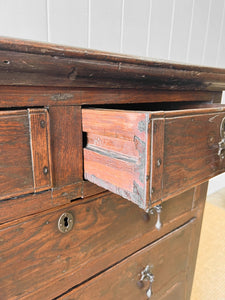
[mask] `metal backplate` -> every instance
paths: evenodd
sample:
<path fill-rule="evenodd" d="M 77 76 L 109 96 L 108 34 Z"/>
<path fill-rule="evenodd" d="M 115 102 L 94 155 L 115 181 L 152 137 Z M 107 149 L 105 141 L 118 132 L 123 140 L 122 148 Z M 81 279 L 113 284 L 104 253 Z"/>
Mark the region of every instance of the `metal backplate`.
<path fill-rule="evenodd" d="M 64 213 L 59 217 L 58 224 L 58 228 L 60 232 L 65 233 L 69 232 L 73 227 L 74 222 L 74 218 L 72 214 L 70 212 L 66 212 Z"/>

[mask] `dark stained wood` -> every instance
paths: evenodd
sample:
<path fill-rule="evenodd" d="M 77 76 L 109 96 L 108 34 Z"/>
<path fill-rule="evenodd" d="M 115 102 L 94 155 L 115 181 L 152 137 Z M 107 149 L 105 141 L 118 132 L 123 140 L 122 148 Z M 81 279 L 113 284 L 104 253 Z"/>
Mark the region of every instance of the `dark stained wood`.
<path fill-rule="evenodd" d="M 127 87 L 132 88 L 136 87 L 141 88 L 145 87 L 172 90 L 213 90 L 222 91 L 225 87 L 225 73 L 224 69 L 195 66 L 191 66 L 167 62 L 158 61 L 154 61 L 118 54 L 75 48 L 25 41 L 21 41 L 13 39 L 0 38 L 0 81 L 1 85 L 21 85 L 44 86 L 85 87 L 97 87 L 122 88 Z"/>
<path fill-rule="evenodd" d="M 1 151 L 0 162 L 1 173 L 0 180 L 0 198 L 2 199 L 7 198 L 24 193 L 33 192 L 33 181 L 32 166 L 30 146 L 29 128 L 28 115 L 26 110 L 18 112 L 2 112 L 0 115 L 0 147 Z"/>
<path fill-rule="evenodd" d="M 50 154 L 48 142 L 48 123 L 46 110 L 42 110 L 35 111 L 30 111 L 25 110 L 15 111 L 4 111 L 0 112 L 0 149 L 1 153 L 0 158 L 0 199 L 4 199 L 25 194 L 48 189 L 51 187 L 51 181 Z M 40 126 L 40 120 L 44 117 L 46 126 L 44 130 Z M 48 172 L 45 176 L 43 172 L 44 167 L 48 167 Z"/>
<path fill-rule="evenodd" d="M 45 210 L 66 204 L 72 201 L 79 201 L 78 199 L 101 193 L 105 191 L 97 186 L 92 184 L 88 182 L 81 181 L 74 184 L 63 186 L 57 188 L 53 188 L 43 192 L 27 194 L 18 197 L 14 197 L 9 199 L 0 201 L 0 224 L 2 223 L 11 221 L 20 218 L 33 214 L 45 211 Z"/>
<path fill-rule="evenodd" d="M 150 177 L 150 204 L 151 205 L 159 200 L 163 199 L 163 180 L 164 158 L 164 143 L 165 133 L 164 135 L 165 119 L 163 118 L 152 119 L 152 131 L 149 133 L 151 137 L 151 151 L 147 158 L 147 162 L 149 159 L 150 163 L 151 169 L 149 173 L 147 174 L 152 174 L 148 177 Z"/>
<path fill-rule="evenodd" d="M 84 152 L 84 178 L 117 194 L 137 204 L 141 208 L 146 209 L 163 201 L 168 200 L 171 196 L 203 182 L 220 173 L 225 171 L 225 160 L 220 158 L 218 154 L 219 143 L 221 139 L 220 130 L 221 123 L 225 115 L 225 106 L 210 106 L 203 108 L 195 108 L 167 111 L 140 111 L 109 109 L 82 109 L 83 130 L 87 135 L 87 142 Z"/>
<path fill-rule="evenodd" d="M 221 69 L 177 64 L 97 51 L 4 38 L 0 38 L 0 239 L 0 299 L 53 299 L 76 287 L 66 299 L 85 291 L 81 296 L 91 300 L 98 293 L 97 299 L 123 298 L 144 299 L 146 287 L 141 291 L 136 289 L 136 276 L 147 263 L 151 263 L 156 273 L 152 299 L 162 300 L 189 299 L 195 263 L 207 184 L 188 189 L 225 170 L 223 161 L 218 161 L 217 155 L 219 138 L 218 134 L 220 118 L 225 114 L 225 108 L 218 106 L 213 108 L 208 105 L 214 102 L 220 102 L 222 92 L 225 88 L 225 70 Z M 147 214 L 131 203 L 83 179 L 83 144 L 85 158 L 89 157 L 89 164 L 92 173 L 98 171 L 104 180 L 113 178 L 117 185 L 110 189 L 126 198 L 135 194 L 134 201 L 144 208 L 161 203 L 161 199 L 170 200 L 162 203 L 161 221 L 163 225 L 159 231 L 155 227 L 157 217 L 156 212 Z M 94 130 L 82 136 L 81 106 L 110 108 L 127 110 L 122 117 L 117 111 L 115 120 L 107 114 L 101 127 L 99 116 L 92 114 L 88 126 Z M 65 212 L 71 212 L 75 220 L 73 230 L 64 235 L 57 229 L 59 216 Z M 116 135 L 111 135 L 110 128 L 115 129 Z M 179 169 L 180 165 L 184 167 L 183 174 Z M 190 224 L 175 231 L 185 223 Z M 135 267 L 137 257 L 139 268 Z"/>
<path fill-rule="evenodd" d="M 80 181 L 73 184 L 68 185 L 64 186 L 57 187 L 52 189 L 52 195 L 51 193 L 52 200 L 53 206 L 65 204 L 71 202 L 71 200 L 74 200 L 78 198 L 81 198 L 83 194 L 83 183 L 84 182 Z"/>
<path fill-rule="evenodd" d="M 95 195 L 99 194 L 106 191 L 106 190 L 88 181 L 83 181 L 82 196 L 82 198 L 84 198 Z"/>
<path fill-rule="evenodd" d="M 3 50 L 14 51 L 26 53 L 32 53 L 46 55 L 66 57 L 74 57 L 87 58 L 95 60 L 117 61 L 121 59 L 126 62 L 130 62 L 135 63 L 142 65 L 159 66 L 165 66 L 166 69 L 171 63 L 171 62 L 156 60 L 144 59 L 140 57 L 136 56 L 130 56 L 125 54 L 105 52 L 97 50 L 78 48 L 56 44 L 31 41 L 12 38 L 2 37 L 0 40 L 0 49 Z M 188 65 L 186 64 L 183 65 L 178 63 L 174 63 L 174 69 L 179 69 L 183 70 L 185 68 L 188 70 L 194 70 L 196 71 L 200 69 L 206 71 L 211 71 L 215 70 L 219 73 L 225 73 L 224 69 L 208 67 Z"/>
<path fill-rule="evenodd" d="M 137 283 L 140 280 L 141 272 L 147 265 L 151 266 L 151 272 L 155 275 L 155 280 L 152 285 L 152 290 L 153 294 L 151 299 L 160 300 L 167 300 L 171 299 L 171 293 L 177 297 L 172 299 L 189 300 L 185 296 L 187 262 L 189 253 L 189 237 L 193 229 L 193 224 L 196 222 L 191 221 L 185 225 L 147 247 L 136 253 L 127 259 L 118 264 L 96 278 L 75 289 L 67 295 L 61 297 L 58 299 L 71 300 L 87 300 L 91 299 L 100 300 L 128 299 L 132 300 L 143 299 L 147 299 L 146 295 L 146 291 L 149 287 L 149 282 L 143 282 L 144 286 L 142 289 L 138 288 Z M 172 259 L 172 257 L 176 257 L 176 259 Z"/>
<path fill-rule="evenodd" d="M 0 202 L 0 224 L 2 223 L 11 221 L 17 219 L 49 209 L 53 207 L 52 201 L 51 198 L 51 191 L 49 190 L 44 192 L 38 193 L 33 193 L 26 195 L 18 197 L 14 197 L 14 198 L 1 201 Z"/>
<path fill-rule="evenodd" d="M 220 159 L 218 155 L 218 144 L 221 140 L 220 131 L 221 121 L 225 116 L 225 112 L 219 113 L 212 113 L 200 115 L 188 115 L 182 118 L 176 117 L 166 118 L 165 127 L 164 167 L 163 182 L 163 192 L 164 196 L 168 196 L 174 193 L 175 189 L 179 193 L 184 187 L 193 186 L 196 182 L 206 181 L 219 172 L 224 172 L 225 165 L 225 161 Z"/>
<path fill-rule="evenodd" d="M 74 184 L 75 183 L 82 180 L 83 173 L 82 158 L 82 141 L 81 118 L 81 111 L 80 107 L 76 106 L 59 106 L 55 107 L 49 107 L 51 138 L 52 164 L 53 172 L 53 186 L 57 187 Z"/>
<path fill-rule="evenodd" d="M 210 102 L 212 101 L 217 102 L 221 102 L 221 92 L 197 91 L 195 93 L 187 91 L 166 91 L 166 93 L 159 90 L 147 90 L 125 89 L 121 90 L 113 89 L 98 89 L 90 88 L 82 89 L 46 87 L 26 87 L 0 86 L 0 107 L 13 107 L 28 106 L 28 107 L 39 106 L 74 105 L 90 105 L 120 103 L 132 103 L 167 102 L 191 101 Z"/>
<path fill-rule="evenodd" d="M 47 111 L 42 109 L 30 109 L 29 112 L 30 139 L 33 170 L 34 186 L 34 191 L 37 192 L 51 188 L 52 177 L 51 164 L 51 156 L 49 136 L 49 117 Z"/>
<path fill-rule="evenodd" d="M 143 212 L 131 203 L 117 196 L 108 193 L 101 197 L 77 202 L 55 209 L 9 223 L 0 225 L 0 253 L 1 261 L 0 284 L 0 299 L 51 299 L 61 294 L 66 290 L 78 284 L 112 265 L 179 226 L 195 216 L 196 211 L 192 210 L 194 190 L 192 189 L 163 204 L 162 218 L 163 226 L 160 231 L 155 229 L 156 215 L 152 215 L 147 223 L 143 218 Z M 58 220 L 62 213 L 69 211 L 73 214 L 75 222 L 73 230 L 66 234 L 60 233 L 57 227 Z"/>

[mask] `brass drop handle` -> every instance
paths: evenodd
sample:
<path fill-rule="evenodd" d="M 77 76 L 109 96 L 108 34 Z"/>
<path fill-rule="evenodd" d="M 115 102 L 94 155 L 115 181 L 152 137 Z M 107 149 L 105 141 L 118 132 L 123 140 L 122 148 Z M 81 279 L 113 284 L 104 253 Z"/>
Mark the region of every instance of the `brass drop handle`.
<path fill-rule="evenodd" d="M 225 157 L 225 119 L 224 117 L 221 123 L 220 129 L 220 133 L 221 139 L 219 143 L 218 142 L 219 147 L 218 151 L 218 155 L 222 161 Z"/>
<path fill-rule="evenodd" d="M 162 206 L 161 205 L 157 205 L 156 207 L 155 205 L 155 210 L 157 214 L 157 220 L 155 226 L 156 229 L 160 230 L 162 226 L 161 217 Z"/>
<path fill-rule="evenodd" d="M 155 226 L 156 229 L 159 230 L 160 230 L 162 226 L 161 215 L 162 209 L 162 205 L 156 205 L 156 206 L 152 208 L 147 210 L 146 212 L 147 214 L 151 214 L 153 215 L 156 211 L 157 216 L 157 220 Z"/>
<path fill-rule="evenodd" d="M 218 155 L 222 161 L 225 157 L 225 139 L 223 139 L 217 144 L 219 144 Z"/>
<path fill-rule="evenodd" d="M 151 298 L 152 294 L 152 284 L 154 281 L 154 276 L 150 271 L 150 267 L 148 264 L 143 271 L 141 273 L 141 277 L 139 281 L 138 282 L 138 287 L 141 288 L 144 286 L 143 281 L 149 281 L 149 287 L 146 292 L 146 294 L 149 300 Z"/>

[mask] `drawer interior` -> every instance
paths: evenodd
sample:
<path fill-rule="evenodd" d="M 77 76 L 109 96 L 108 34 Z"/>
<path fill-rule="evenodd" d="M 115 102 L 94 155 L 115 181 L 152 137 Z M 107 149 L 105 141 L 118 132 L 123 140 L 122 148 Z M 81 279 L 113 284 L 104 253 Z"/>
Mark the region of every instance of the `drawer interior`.
<path fill-rule="evenodd" d="M 198 101 L 192 102 L 187 101 L 185 102 L 181 101 L 173 102 L 164 101 L 157 102 L 156 98 L 155 102 L 137 103 L 114 104 L 94 105 L 83 105 L 82 108 L 85 109 L 104 109 L 121 110 L 138 112 L 139 111 L 175 111 L 179 110 L 198 109 L 224 109 L 225 105 L 220 103 L 213 103 L 209 101 L 207 102 Z"/>

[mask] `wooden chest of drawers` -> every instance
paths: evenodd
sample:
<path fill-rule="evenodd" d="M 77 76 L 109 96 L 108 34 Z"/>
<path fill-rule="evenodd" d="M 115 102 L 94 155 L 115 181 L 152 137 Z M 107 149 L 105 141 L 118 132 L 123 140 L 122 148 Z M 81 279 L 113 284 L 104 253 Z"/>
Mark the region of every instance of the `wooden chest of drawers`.
<path fill-rule="evenodd" d="M 207 186 L 207 180 L 225 171 L 225 108 L 220 103 L 221 93 L 225 85 L 225 70 L 156 62 L 112 54 L 18 40 L 0 39 L 0 240 L 0 299 L 165 299 L 189 299 L 191 290 Z"/>

